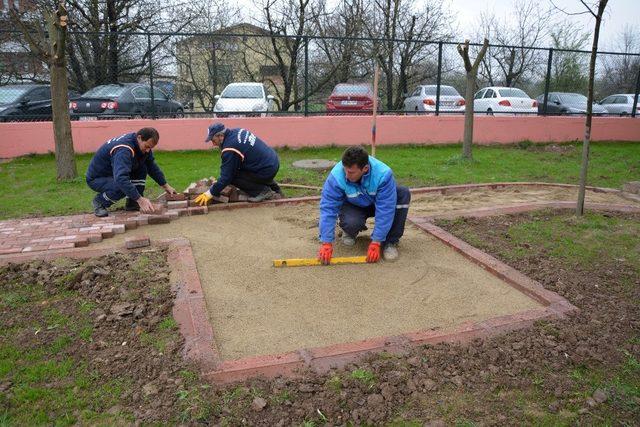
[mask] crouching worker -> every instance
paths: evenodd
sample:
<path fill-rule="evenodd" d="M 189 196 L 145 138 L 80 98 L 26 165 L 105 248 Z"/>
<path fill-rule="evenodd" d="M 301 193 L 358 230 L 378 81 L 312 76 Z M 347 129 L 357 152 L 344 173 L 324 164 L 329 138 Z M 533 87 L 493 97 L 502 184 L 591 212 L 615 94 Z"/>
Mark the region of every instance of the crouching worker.
<path fill-rule="evenodd" d="M 222 190 L 228 185 L 233 185 L 249 195 L 248 201 L 255 202 L 271 199 L 277 196 L 282 197 L 282 191 L 274 179 L 279 169 L 279 159 L 277 153 L 263 141 L 247 130 L 238 128 L 232 129 L 226 129 L 222 123 L 215 123 L 208 127 L 208 133 L 205 142 L 211 142 L 214 148 L 220 148 L 221 159 L 220 174 L 218 181 L 213 184 L 208 191 L 198 196 L 194 201 L 203 207 L 215 196 L 219 196 Z"/>
<path fill-rule="evenodd" d="M 382 252 L 385 260 L 391 261 L 398 258 L 397 245 L 404 232 L 411 195 L 407 187 L 397 186 L 391 169 L 384 163 L 368 155 L 364 148 L 356 146 L 346 149 L 342 157 L 342 161 L 333 168 L 323 186 L 320 204 L 319 236 L 322 243 L 317 257 L 324 264 L 329 264 L 332 256 L 336 220 L 339 216 L 339 224 L 343 232 L 342 243 L 347 246 L 353 246 L 359 232 L 365 230 L 367 217 L 375 217 L 375 223 L 367 253 L 367 262 L 378 262 Z"/>
<path fill-rule="evenodd" d="M 167 182 L 163 173 L 155 162 L 152 150 L 157 144 L 159 140 L 159 134 L 157 130 L 150 127 L 140 129 L 137 133 L 128 133 L 112 139 L 103 144 L 94 155 L 89 165 L 86 176 L 86 181 L 89 187 L 98 193 L 93 200 L 94 213 L 98 217 L 108 216 L 108 208 L 122 198 L 126 197 L 125 209 L 131 211 L 154 212 L 154 207 L 150 200 L 143 195 L 148 174 L 169 194 L 177 193 Z"/>

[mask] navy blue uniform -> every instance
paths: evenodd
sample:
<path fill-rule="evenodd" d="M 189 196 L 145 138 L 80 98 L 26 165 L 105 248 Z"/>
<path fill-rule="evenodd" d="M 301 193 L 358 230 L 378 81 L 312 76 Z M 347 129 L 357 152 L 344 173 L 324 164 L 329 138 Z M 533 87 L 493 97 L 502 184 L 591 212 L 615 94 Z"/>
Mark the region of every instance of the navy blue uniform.
<path fill-rule="evenodd" d="M 98 198 L 101 202 L 102 206 L 106 208 L 126 196 L 132 200 L 138 200 L 144 193 L 147 175 L 150 175 L 161 187 L 167 183 L 164 174 L 155 162 L 152 151 L 145 155 L 138 146 L 136 133 L 128 133 L 108 141 L 99 148 L 90 162 L 86 175 L 86 181 L 90 188 L 100 194 Z"/>
<path fill-rule="evenodd" d="M 219 196 L 221 191 L 228 185 L 233 185 L 253 196 L 259 194 L 266 186 L 279 193 L 279 187 L 273 180 L 279 169 L 279 159 L 276 152 L 263 141 L 247 130 L 236 128 L 226 130 L 224 139 L 220 146 L 222 162 L 218 181 L 211 186 L 210 193 L 215 196 Z"/>

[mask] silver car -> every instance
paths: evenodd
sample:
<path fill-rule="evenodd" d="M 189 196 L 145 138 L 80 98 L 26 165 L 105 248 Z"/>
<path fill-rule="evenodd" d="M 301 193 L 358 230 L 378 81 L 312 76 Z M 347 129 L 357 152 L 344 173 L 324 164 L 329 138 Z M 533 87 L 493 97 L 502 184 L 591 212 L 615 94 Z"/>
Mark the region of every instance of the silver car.
<path fill-rule="evenodd" d="M 226 86 L 220 95 L 215 95 L 216 103 L 214 107 L 214 112 L 216 117 L 253 116 L 260 116 L 265 117 L 269 112 L 273 110 L 273 103 L 274 97 L 267 94 L 266 89 L 262 83 L 245 82 L 247 83 L 232 83 Z"/>
<path fill-rule="evenodd" d="M 632 107 L 634 96 L 634 94 L 615 94 L 607 97 L 600 101 L 599 103 L 606 109 L 608 114 L 619 115 L 623 116 L 627 115 L 631 115 L 632 111 Z M 636 106 L 636 116 L 640 116 L 640 101 Z"/>
<path fill-rule="evenodd" d="M 404 101 L 404 112 L 436 112 L 436 103 L 437 85 L 419 85 Z M 456 89 L 450 86 L 441 85 L 440 89 L 439 112 L 464 112 L 465 106 L 465 99 L 460 95 Z"/>

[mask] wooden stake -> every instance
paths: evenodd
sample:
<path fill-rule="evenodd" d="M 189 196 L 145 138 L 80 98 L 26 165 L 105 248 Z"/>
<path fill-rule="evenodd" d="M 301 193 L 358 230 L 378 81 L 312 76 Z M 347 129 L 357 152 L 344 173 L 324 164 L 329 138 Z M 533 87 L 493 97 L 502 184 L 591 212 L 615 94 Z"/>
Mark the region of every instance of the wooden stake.
<path fill-rule="evenodd" d="M 318 259 L 314 258 L 304 258 L 300 259 L 277 259 L 273 261 L 274 267 L 288 267 L 311 266 L 319 266 L 323 265 Z M 362 264 L 366 263 L 366 256 L 357 256 L 353 257 L 335 257 L 330 260 L 330 265 L 353 264 Z"/>
<path fill-rule="evenodd" d="M 379 71 L 379 67 L 376 63 L 374 74 L 373 102 L 372 121 L 372 135 L 371 150 L 371 154 L 374 158 L 376 155 L 376 123 L 378 100 L 378 89 Z"/>

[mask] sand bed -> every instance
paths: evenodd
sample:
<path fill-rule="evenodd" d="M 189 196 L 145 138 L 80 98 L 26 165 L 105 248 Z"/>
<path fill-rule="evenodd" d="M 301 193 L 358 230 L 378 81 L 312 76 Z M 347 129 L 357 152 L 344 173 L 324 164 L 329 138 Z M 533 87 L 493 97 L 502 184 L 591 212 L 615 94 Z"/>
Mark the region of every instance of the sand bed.
<path fill-rule="evenodd" d="M 466 321 L 477 321 L 538 307 L 537 303 L 515 290 L 433 238 L 410 226 L 401 243 L 401 259 L 395 263 L 382 263 L 375 265 L 338 266 L 277 269 L 271 266 L 273 258 L 314 257 L 317 250 L 317 204 L 269 207 L 211 213 L 205 216 L 185 217 L 166 225 L 151 226 L 105 241 L 106 245 L 120 244 L 125 237 L 136 233 L 147 234 L 152 238 L 186 237 L 191 241 L 219 351 L 225 360 L 249 356 L 284 352 L 307 347 L 320 346 L 418 330 L 450 327 Z M 367 231 L 353 249 L 336 244 L 335 256 L 361 255 L 365 253 L 368 241 Z"/>
<path fill-rule="evenodd" d="M 413 198 L 409 215 L 422 216 L 438 213 L 445 213 L 458 210 L 505 205 L 519 203 L 553 201 L 577 201 L 578 190 L 571 188 L 535 187 L 509 187 L 493 190 L 468 190 L 463 192 L 444 195 L 437 193 L 415 194 Z M 585 196 L 586 202 L 617 204 L 636 205 L 638 204 L 615 194 L 601 193 L 586 190 Z"/>

